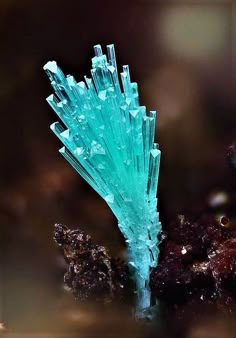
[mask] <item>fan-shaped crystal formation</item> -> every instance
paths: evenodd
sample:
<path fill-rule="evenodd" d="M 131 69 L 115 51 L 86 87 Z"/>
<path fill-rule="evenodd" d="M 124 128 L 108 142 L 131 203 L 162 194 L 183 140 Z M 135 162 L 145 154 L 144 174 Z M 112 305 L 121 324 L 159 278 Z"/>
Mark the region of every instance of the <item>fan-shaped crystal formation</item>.
<path fill-rule="evenodd" d="M 64 145 L 60 152 L 78 172 L 97 192 L 107 203 L 117 218 L 119 227 L 127 242 L 130 265 L 133 271 L 136 284 L 140 309 L 150 306 L 149 282 L 150 268 L 157 266 L 158 252 L 158 235 L 161 229 L 157 207 L 156 193 L 158 180 L 160 160 L 160 151 L 154 140 L 156 117 L 156 111 L 146 112 L 146 107 L 139 104 L 137 83 L 131 82 L 128 65 L 124 66 L 120 76 L 123 88 L 121 88 L 117 70 L 114 45 L 107 45 L 107 56 L 103 54 L 100 44 L 94 47 L 95 56 L 92 60 L 92 79 L 85 77 L 85 81 L 77 82 L 72 75 L 65 76 L 55 61 L 49 62 L 43 67 L 49 77 L 57 96 L 51 95 L 46 99 L 63 123 L 56 122 L 50 127 Z"/>

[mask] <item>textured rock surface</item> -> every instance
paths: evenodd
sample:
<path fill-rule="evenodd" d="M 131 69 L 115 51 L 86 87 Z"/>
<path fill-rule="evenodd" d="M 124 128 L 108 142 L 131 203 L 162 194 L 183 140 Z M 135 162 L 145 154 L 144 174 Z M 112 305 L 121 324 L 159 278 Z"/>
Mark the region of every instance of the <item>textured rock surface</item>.
<path fill-rule="evenodd" d="M 54 238 L 57 244 L 61 247 L 63 255 L 69 266 L 68 270 L 65 274 L 64 281 L 67 288 L 72 291 L 73 295 L 78 299 L 82 301 L 88 299 L 107 301 L 111 300 L 117 296 L 118 298 L 123 296 L 129 291 L 130 285 L 128 271 L 128 267 L 120 260 L 111 258 L 108 253 L 108 251 L 105 247 L 93 244 L 90 236 L 81 230 L 69 230 L 66 225 L 56 224 L 54 230 Z"/>
<path fill-rule="evenodd" d="M 233 226 L 225 216 L 218 218 L 211 216 L 206 216 L 197 221 L 189 219 L 180 215 L 167 229 L 168 236 L 164 232 L 161 239 L 161 252 L 159 265 L 151 272 L 151 290 L 153 295 L 163 302 L 170 312 L 174 311 L 178 318 L 185 316 L 188 311 L 198 311 L 200 305 L 206 309 L 211 308 L 231 312 L 235 309 L 236 299 L 235 285 L 236 281 L 236 240 L 233 230 Z M 107 251 L 104 247 L 93 244 L 90 236 L 79 230 L 69 230 L 66 226 L 57 224 L 54 233 L 54 239 L 61 248 L 64 256 L 69 265 L 69 269 L 65 275 L 65 284 L 71 290 L 75 297 L 81 300 L 90 299 L 104 301 L 110 301 L 116 297 L 120 298 L 131 294 L 132 286 L 129 276 L 127 265 L 123 262 L 110 257 Z"/>
<path fill-rule="evenodd" d="M 235 288 L 236 264 L 236 240 L 228 219 L 224 217 L 216 219 L 212 216 L 204 217 L 197 221 L 190 220 L 180 215 L 175 222 L 171 224 L 168 230 L 168 236 L 162 245 L 160 260 L 158 267 L 153 270 L 151 276 L 151 290 L 158 298 L 163 300 L 170 304 L 183 304 L 187 302 L 199 302 L 214 304 L 232 311 L 236 298 Z"/>

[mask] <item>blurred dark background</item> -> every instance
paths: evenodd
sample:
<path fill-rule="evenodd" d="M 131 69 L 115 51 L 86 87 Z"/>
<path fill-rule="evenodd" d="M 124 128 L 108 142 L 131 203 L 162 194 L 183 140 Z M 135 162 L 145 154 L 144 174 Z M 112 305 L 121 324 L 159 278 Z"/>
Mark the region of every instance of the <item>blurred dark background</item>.
<path fill-rule="evenodd" d="M 98 43 L 103 44 L 115 43 L 118 65 L 130 64 L 132 80 L 138 82 L 141 101 L 149 109 L 158 111 L 156 139 L 162 151 L 162 160 L 158 194 L 161 219 L 164 225 L 179 213 L 186 212 L 197 214 L 214 206 L 215 201 L 228 202 L 233 205 L 235 175 L 227 168 L 226 149 L 236 138 L 235 89 L 233 85 L 233 54 L 235 47 L 233 43 L 233 1 L 180 1 L 134 0 L 126 1 L 88 0 L 73 1 L 51 0 L 0 0 L 0 61 L 1 153 L 0 183 L 1 269 L 1 320 L 12 330 L 29 329 L 33 330 L 50 327 L 52 313 L 57 312 L 56 318 L 62 318 L 68 312 L 77 307 L 70 296 L 63 291 L 62 285 L 64 266 L 52 239 L 53 223 L 58 222 L 74 227 L 78 226 L 91 234 L 96 242 L 107 246 L 112 254 L 124 256 L 124 244 L 113 216 L 103 200 L 89 187 L 57 152 L 61 144 L 50 131 L 49 125 L 58 118 L 50 109 L 45 100 L 52 90 L 42 68 L 47 61 L 56 60 L 65 72 L 72 74 L 79 80 L 91 69 L 92 46 Z M 86 319 L 80 317 L 80 325 Z"/>

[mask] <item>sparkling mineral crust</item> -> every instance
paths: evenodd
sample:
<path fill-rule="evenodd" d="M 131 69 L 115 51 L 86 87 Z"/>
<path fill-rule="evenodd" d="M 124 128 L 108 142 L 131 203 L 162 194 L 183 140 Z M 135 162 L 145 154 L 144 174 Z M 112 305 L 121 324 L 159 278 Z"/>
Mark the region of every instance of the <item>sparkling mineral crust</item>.
<path fill-rule="evenodd" d="M 198 220 L 191 220 L 183 216 L 179 216 L 176 221 L 171 224 L 167 230 L 168 235 L 162 244 L 159 265 L 151 272 L 151 289 L 154 295 L 163 300 L 168 304 L 178 306 L 197 300 L 203 304 L 208 303 L 214 304 L 218 307 L 220 306 L 231 312 L 233 306 L 235 308 L 236 300 L 235 284 L 236 280 L 236 237 L 228 219 L 224 216 L 219 219 L 212 216 L 205 216 Z"/>
<path fill-rule="evenodd" d="M 160 151 L 154 140 L 156 120 L 156 112 L 152 111 L 147 115 L 146 107 L 139 104 L 137 83 L 131 82 L 128 65 L 124 66 L 119 79 L 116 63 L 114 45 L 107 45 L 107 56 L 103 54 L 100 44 L 94 47 L 95 56 L 92 60 L 92 79 L 85 77 L 85 81 L 77 82 L 72 75 L 65 76 L 55 61 L 48 62 L 44 67 L 56 94 L 50 96 L 46 99 L 63 123 L 56 122 L 50 127 L 64 145 L 60 152 L 78 172 L 95 190 L 107 203 L 118 220 L 119 227 L 125 238 L 128 247 L 129 265 L 133 273 L 138 296 L 138 309 L 142 309 L 150 306 L 149 276 L 151 268 L 157 266 L 158 254 L 158 235 L 161 229 L 157 207 L 157 200 L 156 196 L 160 161 Z"/>
<path fill-rule="evenodd" d="M 61 248 L 64 257 L 69 266 L 68 270 L 64 277 L 64 281 L 67 288 L 71 290 L 76 299 L 83 301 L 85 300 L 110 301 L 115 298 L 121 298 L 127 294 L 131 290 L 131 286 L 128 269 L 127 265 L 120 260 L 111 258 L 108 253 L 107 249 L 102 246 L 96 245 L 93 243 L 90 236 L 79 229 L 75 230 L 70 230 L 66 225 L 56 224 L 54 228 L 54 239 Z"/>
<path fill-rule="evenodd" d="M 170 320 L 186 318 L 186 313 L 197 315 L 201 312 L 215 309 L 227 312 L 232 312 L 236 310 L 236 293 L 235 289 L 236 277 L 236 239 L 233 226 L 225 216 L 218 218 L 211 216 L 205 216 L 198 220 L 190 219 L 184 216 L 180 216 L 167 227 L 167 233 L 162 233 L 162 242 L 160 246 L 160 261 L 157 267 L 152 270 L 150 284 L 153 297 L 157 297 L 165 307 L 169 310 Z M 71 230 L 60 224 L 56 224 L 54 230 L 54 239 L 61 249 L 64 257 L 69 266 L 68 270 L 65 275 L 65 284 L 72 292 L 76 298 L 83 301 L 89 299 L 105 302 L 115 299 L 123 299 L 130 295 L 133 287 L 130 278 L 128 267 L 124 262 L 110 257 L 106 248 L 93 243 L 90 236 L 79 230 Z"/>

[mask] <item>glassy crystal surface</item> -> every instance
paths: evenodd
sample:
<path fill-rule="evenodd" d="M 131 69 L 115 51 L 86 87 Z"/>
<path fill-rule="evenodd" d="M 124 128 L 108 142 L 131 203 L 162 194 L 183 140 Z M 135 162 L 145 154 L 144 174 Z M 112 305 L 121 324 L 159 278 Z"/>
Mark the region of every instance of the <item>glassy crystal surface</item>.
<path fill-rule="evenodd" d="M 152 111 L 148 114 L 145 107 L 139 104 L 138 88 L 137 83 L 131 82 L 129 68 L 126 64 L 119 77 L 117 69 L 114 45 L 107 45 L 107 55 L 103 54 L 100 44 L 94 46 L 95 56 L 92 60 L 91 78 L 85 77 L 84 81 L 78 82 L 70 75 L 65 76 L 55 61 L 48 62 L 44 67 L 56 95 L 51 95 L 46 99 L 59 117 L 61 122 L 52 123 L 51 128 L 64 145 L 59 151 L 77 171 L 107 203 L 118 220 L 118 225 L 125 238 L 128 248 L 129 262 L 136 283 L 138 298 L 138 307 L 141 309 L 150 306 L 149 276 L 151 268 L 157 266 L 158 254 L 158 235 L 161 229 L 157 207 L 157 200 L 156 196 L 160 162 L 160 151 L 154 140 L 156 120 L 156 112 Z"/>

